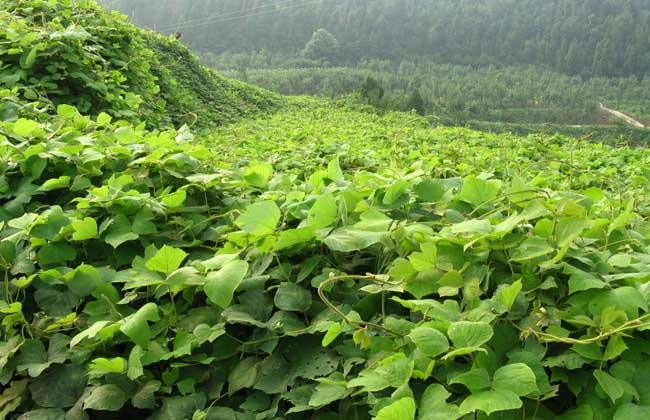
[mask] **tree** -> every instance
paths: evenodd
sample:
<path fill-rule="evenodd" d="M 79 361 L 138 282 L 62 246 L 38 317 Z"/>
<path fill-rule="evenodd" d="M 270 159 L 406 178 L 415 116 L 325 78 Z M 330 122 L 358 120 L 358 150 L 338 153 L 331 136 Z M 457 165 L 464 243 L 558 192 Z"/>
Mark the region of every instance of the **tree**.
<path fill-rule="evenodd" d="M 336 62 L 339 54 L 339 44 L 335 37 L 330 32 L 322 28 L 314 32 L 310 40 L 306 45 L 302 53 L 305 58 L 310 60 L 319 61 L 324 64 L 332 64 Z"/>
<path fill-rule="evenodd" d="M 385 92 L 383 88 L 375 79 L 370 76 L 368 76 L 366 80 L 360 89 L 361 96 L 367 100 L 370 105 L 377 107 L 380 105 L 380 101 L 384 96 Z"/>
<path fill-rule="evenodd" d="M 426 111 L 425 108 L 425 103 L 418 89 L 414 89 L 409 98 L 407 104 L 407 111 L 414 110 L 420 115 L 424 115 Z"/>

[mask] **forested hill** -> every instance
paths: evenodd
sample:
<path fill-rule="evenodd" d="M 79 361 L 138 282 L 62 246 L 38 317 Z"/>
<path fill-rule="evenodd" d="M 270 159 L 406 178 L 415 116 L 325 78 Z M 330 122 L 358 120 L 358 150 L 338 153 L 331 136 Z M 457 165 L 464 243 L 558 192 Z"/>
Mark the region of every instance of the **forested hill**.
<path fill-rule="evenodd" d="M 163 32 L 181 32 L 185 42 L 199 51 L 209 52 L 269 50 L 274 53 L 298 53 L 316 29 L 325 28 L 334 34 L 340 44 L 339 64 L 353 63 L 361 58 L 377 58 L 398 60 L 423 56 L 442 63 L 469 64 L 544 64 L 569 74 L 617 76 L 644 75 L 650 70 L 650 0 L 303 0 L 104 0 L 104 4 L 126 13 L 139 25 L 158 28 Z"/>

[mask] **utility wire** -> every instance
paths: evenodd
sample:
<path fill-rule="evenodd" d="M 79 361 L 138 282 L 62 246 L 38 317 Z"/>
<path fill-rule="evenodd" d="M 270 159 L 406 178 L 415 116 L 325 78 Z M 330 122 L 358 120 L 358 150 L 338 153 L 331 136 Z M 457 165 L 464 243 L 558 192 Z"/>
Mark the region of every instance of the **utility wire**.
<path fill-rule="evenodd" d="M 174 27 L 191 24 L 201 23 L 207 20 L 230 17 L 231 16 L 249 12 L 255 12 L 287 4 L 295 3 L 297 0 L 285 0 L 272 3 L 268 3 L 264 5 L 259 6 L 248 9 L 242 9 L 235 11 L 228 12 L 205 17 L 201 18 L 191 19 L 182 22 L 172 23 L 161 25 L 150 29 L 164 30 L 170 27 Z"/>
<path fill-rule="evenodd" d="M 276 13 L 277 12 L 303 7 L 315 3 L 323 1 L 321 0 L 308 0 L 308 1 L 298 4 L 264 11 L 225 18 L 223 15 L 217 16 L 213 19 L 193 24 L 180 24 L 173 26 L 168 26 L 163 29 L 159 28 L 152 28 L 154 29 L 168 31 L 175 31 L 183 29 L 189 29 L 210 24 L 220 23 L 225 22 L 257 16 Z M 253 10 L 252 8 L 247 11 Z"/>

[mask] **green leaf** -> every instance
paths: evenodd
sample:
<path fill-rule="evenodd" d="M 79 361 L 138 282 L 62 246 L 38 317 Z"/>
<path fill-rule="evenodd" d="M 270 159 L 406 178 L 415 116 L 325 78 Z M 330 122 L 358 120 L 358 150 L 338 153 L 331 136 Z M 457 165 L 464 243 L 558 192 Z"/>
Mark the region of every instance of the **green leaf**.
<path fill-rule="evenodd" d="M 539 391 L 535 374 L 531 368 L 525 364 L 521 363 L 514 363 L 502 367 L 496 370 L 494 374 L 492 387 L 496 390 L 510 391 L 513 392 L 519 396 L 524 396 Z"/>
<path fill-rule="evenodd" d="M 233 368 L 228 377 L 229 388 L 228 389 L 229 393 L 232 394 L 241 389 L 252 387 L 255 384 L 258 377 L 259 369 L 259 364 L 257 358 L 253 357 L 249 357 L 242 360 Z"/>
<path fill-rule="evenodd" d="M 461 417 L 460 411 L 458 406 L 446 403 L 451 395 L 445 388 L 445 387 L 439 384 L 433 384 L 428 386 L 422 395 L 419 404 L 420 404 L 418 420 L 455 420 Z"/>
<path fill-rule="evenodd" d="M 340 334 L 342 330 L 341 325 L 340 323 L 333 323 L 328 329 L 322 340 L 322 346 L 325 347 L 329 346 Z"/>
<path fill-rule="evenodd" d="M 281 212 L 277 205 L 272 201 L 261 201 L 248 206 L 243 214 L 236 219 L 235 224 L 247 233 L 256 236 L 263 236 L 270 235 L 274 233 L 281 217 Z"/>
<path fill-rule="evenodd" d="M 449 384 L 463 384 L 471 393 L 475 393 L 485 389 L 490 388 L 490 380 L 488 372 L 484 369 L 480 368 L 473 368 L 473 369 L 455 376 L 449 379 Z"/>
<path fill-rule="evenodd" d="M 144 354 L 144 350 L 140 346 L 136 345 L 132 349 L 129 355 L 127 366 L 127 375 L 130 380 L 135 380 L 144 375 L 143 364 L 142 366 L 141 360 Z"/>
<path fill-rule="evenodd" d="M 67 118 L 72 119 L 76 118 L 80 116 L 80 114 L 76 107 L 69 105 L 65 104 L 61 104 L 57 106 L 57 115 Z"/>
<path fill-rule="evenodd" d="M 589 310 L 593 315 L 597 316 L 601 315 L 603 310 L 608 307 L 613 307 L 625 311 L 629 319 L 633 319 L 638 317 L 638 309 L 648 310 L 648 305 L 644 297 L 635 287 L 628 286 L 624 286 L 613 289 L 598 291 L 593 298 L 589 300 L 588 306 Z"/>
<path fill-rule="evenodd" d="M 70 344 L 71 349 L 82 341 L 87 338 L 93 338 L 97 336 L 103 329 L 111 324 L 111 322 L 106 320 L 96 322 L 85 330 L 80 332 L 71 339 Z"/>
<path fill-rule="evenodd" d="M 40 407 L 49 408 L 65 408 L 72 407 L 77 401 L 83 392 L 87 382 L 87 377 L 86 372 L 82 367 L 74 365 L 57 365 L 47 370 L 46 373 L 36 378 L 29 388 L 33 399 Z"/>
<path fill-rule="evenodd" d="M 648 418 L 648 413 L 650 413 L 650 406 L 644 405 L 646 406 L 631 404 L 624 404 L 618 408 L 614 416 L 613 420 L 630 420 L 643 419 Z"/>
<path fill-rule="evenodd" d="M 269 163 L 263 162 L 251 166 L 245 170 L 243 177 L 248 184 L 260 188 L 264 188 L 268 185 L 269 180 L 273 174 L 273 167 Z"/>
<path fill-rule="evenodd" d="M 4 241 L 0 241 L 0 263 L 9 264 L 13 263 L 16 258 L 16 247 L 14 243 L 8 240 Z"/>
<path fill-rule="evenodd" d="M 521 280 L 517 280 L 517 281 L 503 288 L 499 289 L 498 294 L 499 301 L 502 303 L 507 310 L 511 309 L 517 297 L 522 289 L 523 285 Z"/>
<path fill-rule="evenodd" d="M 274 251 L 280 251 L 297 245 L 304 244 L 310 241 L 315 238 L 314 232 L 314 228 L 310 227 L 303 228 L 293 229 L 286 230 L 281 232 L 274 246 Z"/>
<path fill-rule="evenodd" d="M 206 278 L 206 282 L 204 287 L 204 291 L 210 301 L 214 304 L 224 309 L 230 306 L 235 292 L 248 271 L 248 264 L 240 260 L 235 260 L 227 263 L 219 271 L 209 273 Z"/>
<path fill-rule="evenodd" d="M 312 296 L 310 291 L 294 283 L 285 283 L 287 282 L 281 284 L 276 293 L 274 299 L 275 306 L 280 309 L 288 311 L 303 312 L 307 311 L 311 307 L 312 301 Z"/>
<path fill-rule="evenodd" d="M 427 180 L 420 183 L 416 186 L 414 190 L 420 200 L 427 202 L 437 202 L 441 200 L 446 192 L 447 188 L 443 180 Z"/>
<path fill-rule="evenodd" d="M 609 224 L 608 231 L 608 235 L 610 235 L 616 230 L 624 227 L 632 222 L 637 215 L 633 212 L 634 208 L 634 199 L 629 199 L 626 203 L 624 211 Z"/>
<path fill-rule="evenodd" d="M 72 222 L 72 226 L 74 230 L 72 237 L 73 240 L 78 241 L 82 241 L 96 238 L 98 234 L 98 228 L 96 220 L 90 217 L 87 217 L 83 219 L 74 219 Z"/>
<path fill-rule="evenodd" d="M 149 270 L 160 272 L 167 275 L 177 270 L 181 265 L 187 256 L 188 254 L 182 250 L 164 245 L 152 258 L 147 261 L 145 265 Z"/>
<path fill-rule="evenodd" d="M 89 395 L 84 399 L 84 409 L 88 409 L 104 411 L 118 411 L 123 407 L 127 400 L 127 397 L 124 391 L 116 385 L 112 384 L 97 386 L 91 390 Z"/>
<path fill-rule="evenodd" d="M 70 176 L 61 176 L 61 177 L 50 179 L 46 181 L 39 187 L 39 191 L 46 192 L 52 191 L 54 190 L 68 188 L 70 185 Z"/>
<path fill-rule="evenodd" d="M 343 173 L 340 166 L 338 155 L 337 157 L 329 162 L 328 167 L 327 175 L 329 179 L 336 181 L 343 180 L 344 178 Z"/>
<path fill-rule="evenodd" d="M 31 120 L 20 118 L 14 123 L 13 130 L 14 133 L 22 137 L 28 137 L 32 135 L 40 126 L 38 122 Z"/>
<path fill-rule="evenodd" d="M 588 219 L 581 217 L 564 217 L 566 218 L 561 218 L 557 221 L 555 233 L 555 240 L 559 248 L 563 248 L 571 243 L 588 227 L 589 223 Z"/>
<path fill-rule="evenodd" d="M 370 209 L 363 212 L 360 216 L 360 221 L 352 226 L 355 230 L 370 232 L 386 232 L 395 221 L 378 210 Z"/>
<path fill-rule="evenodd" d="M 625 391 L 624 385 L 620 381 L 609 374 L 601 370 L 594 370 L 593 375 L 602 389 L 607 395 L 614 404 L 624 395 Z"/>
<path fill-rule="evenodd" d="M 387 189 L 382 202 L 387 205 L 392 205 L 398 201 L 401 197 L 408 194 L 409 187 L 409 183 L 403 180 L 397 180 Z"/>
<path fill-rule="evenodd" d="M 425 355 L 431 357 L 435 357 L 449 350 L 449 344 L 446 336 L 435 328 L 422 326 L 414 329 L 410 332 L 408 336 L 414 343 L 419 350 Z"/>
<path fill-rule="evenodd" d="M 23 52 L 21 56 L 19 62 L 22 69 L 28 69 L 32 68 L 35 63 L 37 56 L 41 46 L 41 44 L 39 44 Z"/>
<path fill-rule="evenodd" d="M 342 252 L 352 252 L 362 250 L 380 242 L 385 233 L 381 232 L 362 231 L 350 228 L 342 228 L 336 230 L 323 241 L 332 250 Z"/>
<path fill-rule="evenodd" d="M 131 315 L 125 319 L 120 327 L 120 331 L 130 338 L 136 344 L 144 348 L 147 344 L 151 337 L 151 331 L 147 322 L 148 321 L 160 321 L 157 304 L 150 302 L 141 307 L 136 313 Z"/>
<path fill-rule="evenodd" d="M 460 408 L 461 413 L 465 414 L 472 413 L 478 410 L 482 411 L 488 415 L 490 415 L 495 412 L 518 409 L 522 407 L 523 403 L 515 393 L 507 390 L 492 390 L 488 391 L 484 391 L 470 395 L 461 403 Z"/>
<path fill-rule="evenodd" d="M 469 176 L 464 179 L 463 187 L 460 193 L 459 198 L 464 201 L 474 205 L 475 208 L 488 202 L 496 198 L 501 190 L 501 182 L 497 180 L 484 180 L 473 176 Z"/>
<path fill-rule="evenodd" d="M 309 405 L 312 407 L 322 407 L 332 403 L 333 402 L 346 398 L 350 392 L 346 387 L 343 375 L 339 373 L 340 374 L 333 374 L 330 378 L 322 379 L 320 384 L 316 386 L 314 393 L 310 396 Z"/>
<path fill-rule="evenodd" d="M 623 338 L 619 336 L 613 336 L 608 342 L 604 353 L 603 360 L 607 361 L 615 359 L 628 349 L 628 348 Z"/>
<path fill-rule="evenodd" d="M 320 196 L 308 212 L 307 221 L 308 226 L 317 229 L 325 228 L 332 225 L 337 220 L 337 205 L 336 200 L 331 193 L 327 193 Z"/>
<path fill-rule="evenodd" d="M 463 234 L 467 234 L 486 235 L 491 232 L 492 226 L 489 220 L 479 219 L 471 219 L 459 223 L 453 224 L 450 228 L 451 232 L 456 235 Z"/>
<path fill-rule="evenodd" d="M 535 236 L 528 238 L 517 248 L 512 252 L 511 260 L 517 262 L 524 262 L 550 254 L 554 252 L 555 248 L 550 245 L 544 238 Z"/>
<path fill-rule="evenodd" d="M 38 306 L 49 315 L 63 317 L 70 313 L 72 308 L 74 308 L 79 302 L 79 297 L 69 291 L 61 291 L 53 288 L 41 288 L 34 293 L 34 297 Z"/>
<path fill-rule="evenodd" d="M 36 256 L 37 263 L 42 267 L 53 265 L 63 266 L 68 262 L 74 260 L 77 256 L 76 249 L 66 243 L 60 242 L 56 242 L 52 243 L 49 243 L 40 248 Z"/>
<path fill-rule="evenodd" d="M 448 335 L 455 347 L 459 348 L 478 347 L 488 342 L 492 337 L 494 333 L 492 328 L 488 323 L 478 322 L 461 321 L 452 324 L 448 330 Z"/>
<path fill-rule="evenodd" d="M 436 245 L 433 243 L 427 242 L 420 244 L 421 252 L 415 252 L 411 254 L 408 258 L 411 265 L 416 271 L 420 272 L 434 268 L 436 263 L 437 249 Z"/>
<path fill-rule="evenodd" d="M 358 377 L 351 380 L 347 383 L 348 388 L 361 387 L 364 392 L 373 392 L 382 390 L 389 387 L 397 388 L 410 380 L 413 367 L 413 361 L 408 360 L 403 353 L 399 353 L 380 362 L 378 366 L 361 371 Z"/>
<path fill-rule="evenodd" d="M 102 112 L 97 116 L 96 123 L 102 126 L 107 126 L 111 123 L 112 119 L 112 116 L 104 112 Z"/>
<path fill-rule="evenodd" d="M 64 276 L 64 282 L 71 292 L 80 297 L 85 297 L 91 294 L 102 282 L 99 272 L 94 266 L 83 264 Z"/>
<path fill-rule="evenodd" d="M 206 400 L 205 394 L 199 392 L 188 396 L 170 397 L 163 399 L 161 408 L 146 420 L 153 420 L 190 419 L 196 411 L 205 408 Z"/>
<path fill-rule="evenodd" d="M 226 333 L 225 324 L 217 324 L 213 326 L 210 326 L 206 324 L 200 324 L 195 327 L 192 333 L 196 338 L 199 345 L 209 341 L 211 343 Z"/>
<path fill-rule="evenodd" d="M 161 382 L 156 380 L 152 380 L 143 385 L 137 392 L 133 395 L 131 400 L 134 407 L 142 409 L 151 409 L 155 407 L 156 403 L 155 393 L 161 388 Z"/>
<path fill-rule="evenodd" d="M 174 209 L 181 207 L 185 203 L 187 196 L 186 190 L 180 190 L 162 197 L 161 201 L 166 207 Z"/>
<path fill-rule="evenodd" d="M 416 406 L 413 398 L 403 398 L 381 409 L 373 420 L 415 420 Z"/>
<path fill-rule="evenodd" d="M 125 372 L 127 367 L 127 363 L 125 359 L 120 357 L 115 357 L 110 359 L 106 358 L 95 358 L 89 365 L 89 375 L 95 377 L 100 377 L 104 376 L 108 374 L 115 373 L 120 374 Z"/>
<path fill-rule="evenodd" d="M 594 289 L 602 289 L 607 287 L 607 283 L 599 279 L 594 275 L 569 265 L 565 264 L 563 272 L 571 275 L 568 282 L 569 288 L 569 294 L 573 294 L 582 291 Z"/>
<path fill-rule="evenodd" d="M 51 408 L 53 409 L 38 409 L 29 411 L 24 413 L 15 420 L 64 420 L 66 413 L 61 409 Z"/>
<path fill-rule="evenodd" d="M 138 239 L 139 235 L 131 230 L 131 226 L 127 217 L 122 214 L 117 214 L 114 218 L 107 231 L 104 237 L 104 241 L 111 245 L 115 249 L 124 243 Z"/>

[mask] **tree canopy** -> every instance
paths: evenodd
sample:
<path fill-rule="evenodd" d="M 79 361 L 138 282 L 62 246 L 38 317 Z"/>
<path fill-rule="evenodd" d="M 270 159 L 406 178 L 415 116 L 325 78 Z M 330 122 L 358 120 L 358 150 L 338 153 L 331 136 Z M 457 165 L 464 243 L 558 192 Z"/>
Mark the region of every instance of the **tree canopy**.
<path fill-rule="evenodd" d="M 182 40 L 198 51 L 215 53 L 263 51 L 299 55 L 314 32 L 326 27 L 340 43 L 340 61 L 354 64 L 364 58 L 388 59 L 395 61 L 423 56 L 445 64 L 484 65 L 542 64 L 568 74 L 643 77 L 650 69 L 650 2 L 642 0 L 322 0 L 313 2 L 273 0 L 102 0 L 105 4 L 128 14 L 136 23 L 168 33 L 182 32 Z"/>

